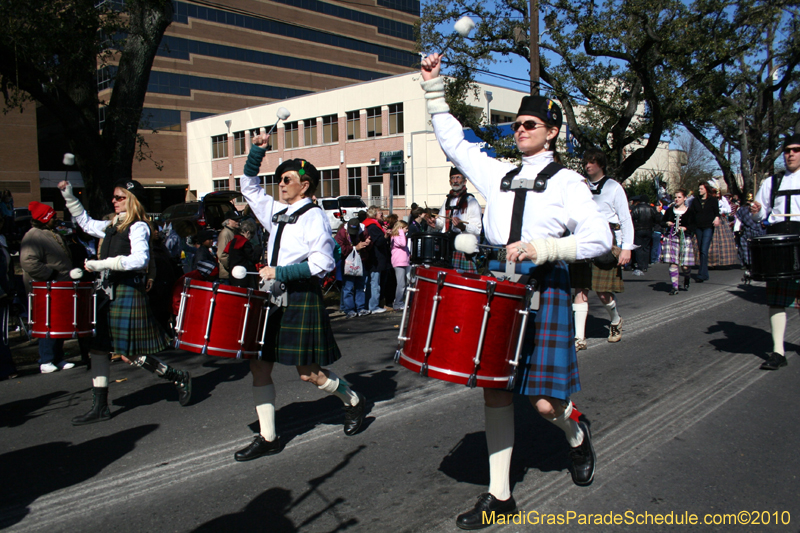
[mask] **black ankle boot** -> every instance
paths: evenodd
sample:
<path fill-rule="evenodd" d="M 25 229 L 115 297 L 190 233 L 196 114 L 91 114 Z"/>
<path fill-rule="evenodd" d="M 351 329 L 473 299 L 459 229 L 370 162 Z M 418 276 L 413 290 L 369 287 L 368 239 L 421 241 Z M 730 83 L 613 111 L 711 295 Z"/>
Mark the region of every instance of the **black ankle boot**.
<path fill-rule="evenodd" d="M 72 419 L 72 424 L 78 426 L 109 420 L 111 417 L 108 405 L 108 387 L 93 387 L 92 392 L 93 402 L 91 410 L 85 414 Z"/>
<path fill-rule="evenodd" d="M 191 378 L 189 372 L 175 369 L 168 366 L 166 372 L 161 377 L 173 382 L 179 394 L 179 402 L 181 406 L 185 406 L 189 404 L 191 400 Z"/>
<path fill-rule="evenodd" d="M 689 276 L 685 276 L 684 279 L 683 289 L 686 291 L 690 290 L 689 289 L 690 284 L 690 280 L 691 278 Z"/>

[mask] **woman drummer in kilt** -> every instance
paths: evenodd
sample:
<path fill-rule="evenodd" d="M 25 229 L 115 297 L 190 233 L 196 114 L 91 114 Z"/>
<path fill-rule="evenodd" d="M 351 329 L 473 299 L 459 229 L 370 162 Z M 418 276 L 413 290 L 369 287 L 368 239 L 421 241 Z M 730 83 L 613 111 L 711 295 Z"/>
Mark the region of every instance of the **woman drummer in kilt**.
<path fill-rule="evenodd" d="M 669 227 L 662 238 L 662 262 L 670 264 L 669 268 L 671 283 L 670 295 L 678 295 L 679 278 L 682 273 L 684 281 L 683 289 L 688 291 L 690 283 L 690 275 L 691 267 L 695 265 L 694 247 L 692 237 L 694 233 L 694 219 L 693 214 L 685 204 L 687 193 L 685 189 L 679 189 L 675 194 L 674 205 L 665 212 L 663 222 Z"/>
<path fill-rule="evenodd" d="M 518 262 L 529 261 L 538 265 L 531 275 L 538 281 L 541 292 L 539 311 L 532 314 L 533 327 L 528 326 L 514 391 L 484 388 L 486 434 L 490 469 L 489 491 L 481 496 L 474 508 L 458 517 L 456 523 L 462 529 L 478 529 L 492 525 L 482 519 L 492 514 L 511 514 L 517 509 L 510 490 L 509 470 L 514 440 L 513 393 L 527 396 L 540 415 L 563 430 L 569 443 L 572 478 L 577 485 L 588 485 L 593 480 L 595 456 L 586 424 L 575 420 L 570 395 L 580 390 L 567 262 L 603 255 L 611 250 L 610 232 L 581 176 L 554 163 L 554 147 L 562 121 L 560 108 L 552 100 L 536 95 L 523 98 L 513 127 L 515 141 L 523 156 L 521 166 L 495 160 L 480 151 L 480 146 L 465 141 L 462 126 L 450 113 L 444 97 L 444 82 L 439 76 L 441 56 L 434 54 L 422 60 L 422 84 L 436 137 L 448 158 L 487 200 L 483 223 L 486 238 L 491 244 L 506 245 L 507 260 Z"/>
<path fill-rule="evenodd" d="M 152 315 L 145 288 L 147 267 L 149 260 L 149 241 L 151 230 L 143 203 L 146 199 L 146 192 L 139 182 L 132 180 L 120 180 L 116 184 L 112 201 L 115 215 L 112 221 L 92 220 L 73 193 L 71 183 L 61 181 L 58 186 L 74 219 L 86 233 L 104 240 L 99 251 L 99 260 L 86 260 L 85 269 L 92 272 L 102 272 L 103 290 L 98 291 L 96 335 L 93 339 L 90 354 L 93 379 L 93 403 L 90 412 L 72 419 L 73 425 L 83 425 L 108 420 L 111 416 L 108 405 L 108 381 L 110 370 L 110 353 L 120 354 L 130 363 L 146 369 L 175 384 L 179 394 L 179 403 L 184 406 L 191 400 L 191 379 L 188 372 L 175 369 L 152 355 L 168 347 L 169 342 L 166 334 Z"/>
<path fill-rule="evenodd" d="M 282 446 L 275 427 L 275 388 L 271 375 L 275 363 L 295 366 L 302 380 L 314 384 L 322 391 L 337 396 L 343 401 L 345 414 L 344 431 L 348 437 L 357 433 L 363 422 L 366 400 L 333 372 L 323 367 L 339 359 L 341 354 L 335 341 L 324 305 L 319 280 L 335 268 L 332 232 L 325 213 L 310 200 L 319 183 L 320 175 L 316 168 L 305 159 L 286 160 L 277 167 L 275 174 L 279 179 L 280 200 L 285 204 L 278 204 L 260 185 L 259 171 L 269 137 L 263 132 L 254 137 L 244 170 L 244 175 L 240 178 L 241 192 L 256 216 L 270 234 L 267 253 L 270 263 L 259 271 L 260 277 L 272 285 L 273 297 L 281 286 L 286 298 L 270 307 L 263 351 L 259 358 L 249 360 L 253 379 L 253 396 L 261 430 L 250 445 L 235 453 L 236 461 L 246 461 L 281 452 Z"/>

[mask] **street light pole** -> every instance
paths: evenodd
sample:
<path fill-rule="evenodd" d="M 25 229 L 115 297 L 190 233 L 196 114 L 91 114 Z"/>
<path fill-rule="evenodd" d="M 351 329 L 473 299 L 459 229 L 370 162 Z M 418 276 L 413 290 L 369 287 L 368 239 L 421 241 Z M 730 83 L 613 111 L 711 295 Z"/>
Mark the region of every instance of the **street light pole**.
<path fill-rule="evenodd" d="M 540 68 L 539 53 L 539 13 L 538 0 L 530 0 L 529 19 L 530 17 L 530 43 L 529 47 L 530 53 L 530 93 L 533 95 L 539 95 L 539 89 Z"/>

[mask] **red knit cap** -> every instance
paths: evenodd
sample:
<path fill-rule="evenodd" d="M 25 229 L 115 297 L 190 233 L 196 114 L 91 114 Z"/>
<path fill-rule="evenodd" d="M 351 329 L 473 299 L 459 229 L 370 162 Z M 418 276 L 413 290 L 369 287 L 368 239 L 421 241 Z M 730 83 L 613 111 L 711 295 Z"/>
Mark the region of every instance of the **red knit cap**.
<path fill-rule="evenodd" d="M 29 203 L 28 209 L 31 213 L 33 219 L 46 224 L 55 214 L 55 210 L 51 207 L 42 203 L 35 201 Z"/>

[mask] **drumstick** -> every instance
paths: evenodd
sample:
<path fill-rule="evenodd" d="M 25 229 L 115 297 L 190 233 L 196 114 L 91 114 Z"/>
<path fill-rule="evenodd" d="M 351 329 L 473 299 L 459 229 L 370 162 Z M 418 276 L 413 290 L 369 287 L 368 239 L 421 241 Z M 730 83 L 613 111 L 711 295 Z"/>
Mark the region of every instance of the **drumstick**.
<path fill-rule="evenodd" d="M 231 270 L 231 274 L 234 278 L 238 279 L 242 279 L 246 277 L 246 275 L 259 275 L 259 272 L 252 272 L 246 271 L 246 268 L 244 266 L 238 265 Z"/>
<path fill-rule="evenodd" d="M 795 217 L 800 216 L 800 213 L 796 214 L 792 213 L 788 214 L 782 214 L 772 213 L 773 216 L 780 217 Z"/>
<path fill-rule="evenodd" d="M 437 218 L 443 218 L 447 219 L 448 218 L 453 218 L 443 215 L 436 215 Z M 470 224 L 466 221 L 461 220 L 461 223 L 466 224 L 464 225 Z"/>

